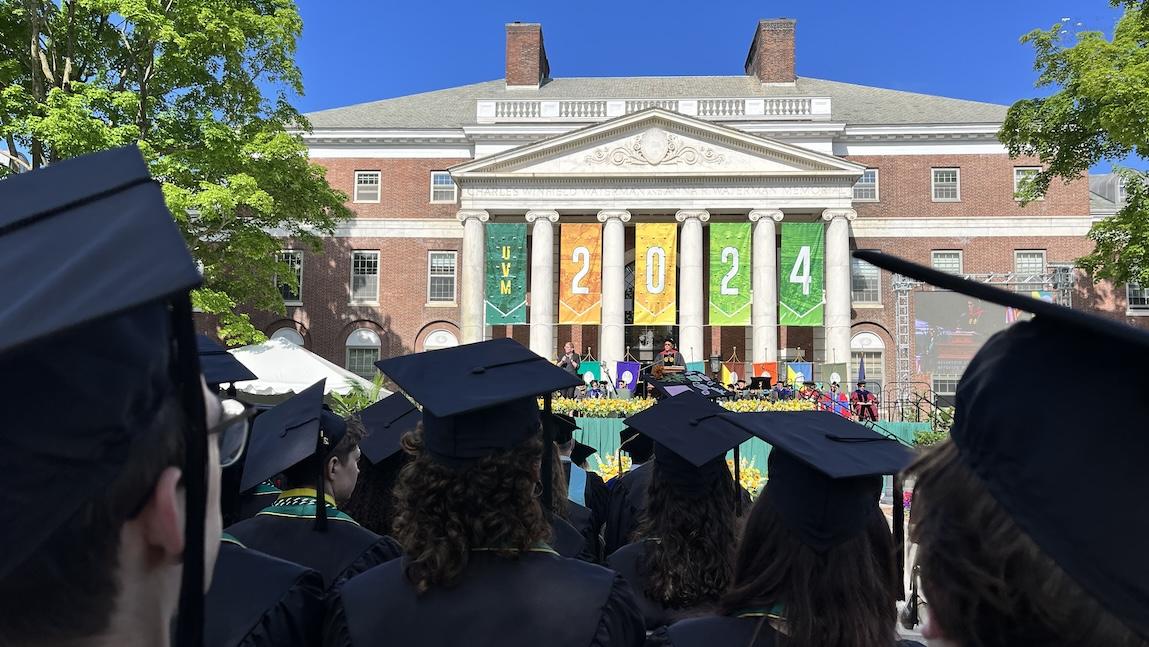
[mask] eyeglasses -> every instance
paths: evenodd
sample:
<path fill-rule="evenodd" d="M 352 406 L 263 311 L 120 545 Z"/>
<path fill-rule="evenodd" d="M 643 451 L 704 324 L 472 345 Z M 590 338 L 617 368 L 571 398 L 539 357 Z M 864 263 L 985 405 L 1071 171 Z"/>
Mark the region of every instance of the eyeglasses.
<path fill-rule="evenodd" d="M 255 407 L 234 399 L 222 399 L 220 402 L 223 413 L 221 420 L 216 424 L 207 430 L 210 437 L 214 434 L 219 452 L 220 467 L 225 468 L 235 464 L 242 456 L 246 445 L 252 418 L 256 411 Z"/>

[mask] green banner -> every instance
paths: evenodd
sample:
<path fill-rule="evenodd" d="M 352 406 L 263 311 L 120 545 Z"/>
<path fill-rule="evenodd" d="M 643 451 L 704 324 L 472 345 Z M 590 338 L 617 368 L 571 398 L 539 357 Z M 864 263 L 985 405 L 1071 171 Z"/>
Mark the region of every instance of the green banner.
<path fill-rule="evenodd" d="M 527 256 L 526 249 L 526 224 L 508 223 L 489 223 L 485 226 L 486 234 L 486 254 L 485 321 L 486 325 L 522 324 L 527 322 L 526 295 Z"/>
<path fill-rule="evenodd" d="M 779 324 L 787 326 L 823 326 L 825 296 L 824 291 L 824 228 L 821 222 L 808 223 L 782 223 L 782 242 L 779 260 Z"/>
<path fill-rule="evenodd" d="M 715 223 L 710 225 L 709 325 L 714 326 L 748 326 L 751 322 L 751 223 Z"/>

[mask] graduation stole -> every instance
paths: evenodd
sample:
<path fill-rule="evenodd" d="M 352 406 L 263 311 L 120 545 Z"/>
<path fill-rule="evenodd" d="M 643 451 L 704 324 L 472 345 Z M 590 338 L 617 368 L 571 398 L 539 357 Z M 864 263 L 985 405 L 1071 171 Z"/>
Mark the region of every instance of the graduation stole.
<path fill-rule="evenodd" d="M 540 542 L 522 552 L 536 552 L 552 554 L 552 555 L 559 556 L 557 552 L 553 550 L 550 546 L 543 542 Z M 503 549 L 488 547 L 477 547 L 469 549 L 473 552 L 500 552 L 507 549 Z M 509 549 L 515 552 L 520 552 L 516 549 Z"/>
<path fill-rule="evenodd" d="M 261 483 L 253 490 L 253 494 L 256 495 L 280 494 L 280 491 L 270 479 Z"/>
<path fill-rule="evenodd" d="M 242 548 L 247 548 L 238 539 L 225 532 L 221 534 L 221 542 L 234 544 Z"/>
<path fill-rule="evenodd" d="M 773 620 L 784 621 L 784 607 L 781 603 L 777 603 L 768 610 L 764 609 L 748 609 L 736 611 L 732 615 L 738 618 L 767 618 Z"/>
<path fill-rule="evenodd" d="M 568 484 L 568 499 L 582 506 L 586 507 L 585 499 L 586 471 L 576 465 L 572 461 L 570 464 L 570 480 Z"/>
<path fill-rule="evenodd" d="M 281 492 L 275 502 L 258 513 L 260 515 L 291 517 L 310 519 L 315 519 L 317 492 L 314 488 L 296 488 Z M 325 493 L 324 498 L 328 518 L 352 523 L 358 525 L 351 517 L 337 508 L 333 497 Z"/>

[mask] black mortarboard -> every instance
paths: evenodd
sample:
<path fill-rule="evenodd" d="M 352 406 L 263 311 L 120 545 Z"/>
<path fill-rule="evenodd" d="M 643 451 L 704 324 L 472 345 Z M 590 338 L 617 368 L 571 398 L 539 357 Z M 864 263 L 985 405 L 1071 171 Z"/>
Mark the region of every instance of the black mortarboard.
<path fill-rule="evenodd" d="M 620 441 L 619 450 L 629 452 L 633 457 L 637 457 L 643 461 L 647 460 L 654 451 L 654 442 L 652 438 L 640 432 L 639 430 L 627 426 L 619 431 Z"/>
<path fill-rule="evenodd" d="M 555 413 L 551 413 L 553 424 L 554 434 L 554 442 L 561 445 L 571 441 L 573 438 L 573 431 L 580 429 L 574 417 L 567 414 Z"/>
<path fill-rule="evenodd" d="M 230 383 L 257 379 L 257 376 L 230 353 L 220 344 L 205 335 L 197 335 L 197 346 L 201 370 L 208 385 L 214 387 L 222 383 Z"/>
<path fill-rule="evenodd" d="M 874 265 L 949 290 L 1034 314 L 1033 320 L 1017 323 L 990 338 L 970 362 L 957 387 L 954 423 L 950 434 L 961 458 L 1020 527 L 1050 557 L 1102 605 L 1144 636 L 1149 636 L 1149 559 L 1143 552 L 1143 538 L 1149 536 L 1149 515 L 1143 514 L 1145 492 L 1149 491 L 1149 473 L 1142 458 L 1149 454 L 1149 434 L 1145 434 L 1149 411 L 1149 371 L 1149 333 L 1117 321 L 1070 309 L 924 267 L 881 253 L 855 252 L 856 256 Z M 1104 375 L 1134 395 L 1110 406 L 1037 406 L 1016 396 L 1017 384 L 1054 389 L 1066 374 Z"/>
<path fill-rule="evenodd" d="M 180 630 L 180 641 L 198 642 L 197 619 L 201 613 L 192 586 L 202 595 L 206 450 L 205 417 L 188 292 L 202 280 L 139 150 L 131 146 L 65 161 L 0 181 L 0 377 L 6 420 L 0 438 L 0 578 L 16 567 L 94 495 L 107 492 L 107 486 L 122 469 L 139 434 L 154 431 L 155 413 L 171 398 L 180 401 L 188 424 L 185 478 L 188 500 Z M 68 407 L 59 406 L 60 393 L 67 393 Z M 48 423 L 53 433 L 33 432 Z"/>
<path fill-rule="evenodd" d="M 540 421 L 537 396 L 581 384 L 581 378 L 570 374 L 510 338 L 502 338 L 444 349 L 418 353 L 375 362 L 379 369 L 423 406 L 424 446 L 431 455 L 444 462 L 457 464 L 477 459 L 496 451 L 516 446 L 538 431 Z"/>
<path fill-rule="evenodd" d="M 321 424 L 325 379 L 320 381 L 256 417 L 253 423 L 247 450 L 248 454 L 241 483 L 241 491 L 246 491 L 298 464 L 316 453 Z M 329 447 L 333 450 L 334 444 L 329 440 Z"/>
<path fill-rule="evenodd" d="M 722 418 L 727 410 L 705 397 L 693 392 L 686 392 L 666 399 L 643 411 L 626 419 L 626 424 L 638 430 L 653 439 L 655 460 L 659 473 L 677 483 L 688 485 L 706 481 L 715 475 L 729 472 L 724 458 L 726 453 L 750 438 L 750 434 Z"/>
<path fill-rule="evenodd" d="M 367 434 L 360 443 L 361 452 L 374 464 L 382 462 L 400 451 L 402 438 L 405 433 L 414 429 L 422 419 L 422 413 L 407 397 L 399 393 L 392 394 L 364 409 L 358 414 Z"/>
<path fill-rule="evenodd" d="M 576 441 L 571 453 L 571 459 L 574 464 L 580 465 L 586 462 L 592 454 L 597 453 L 597 449 L 591 446 Z"/>

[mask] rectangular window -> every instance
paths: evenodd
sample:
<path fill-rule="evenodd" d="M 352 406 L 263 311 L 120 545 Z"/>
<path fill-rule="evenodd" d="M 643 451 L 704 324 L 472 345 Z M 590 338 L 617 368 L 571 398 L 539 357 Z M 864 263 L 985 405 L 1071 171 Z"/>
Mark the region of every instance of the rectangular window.
<path fill-rule="evenodd" d="M 1044 250 L 1016 250 L 1014 267 L 1016 290 L 1025 292 L 1046 289 L 1044 281 L 1046 254 Z"/>
<path fill-rule="evenodd" d="M 302 303 L 302 268 L 303 252 L 298 250 L 283 250 L 278 253 L 278 261 L 287 265 L 294 270 L 294 274 L 297 286 L 293 289 L 289 283 L 279 281 L 277 276 L 276 282 L 285 304 L 297 305 Z"/>
<path fill-rule="evenodd" d="M 1019 193 L 1026 184 L 1041 171 L 1040 167 L 1014 167 L 1013 186 L 1015 198 L 1017 198 Z M 1037 198 L 1038 201 L 1044 198 Z"/>
<path fill-rule="evenodd" d="M 366 379 L 370 380 L 374 379 L 377 369 L 374 363 L 380 359 L 380 352 L 378 348 L 361 348 L 349 347 L 345 349 L 347 354 L 346 369 Z"/>
<path fill-rule="evenodd" d="M 960 170 L 956 168 L 934 168 L 932 171 L 932 199 L 936 202 L 949 202 L 960 201 Z"/>
<path fill-rule="evenodd" d="M 851 294 L 852 302 L 858 304 L 881 304 L 880 283 L 880 272 L 879 268 L 864 261 L 856 258 L 851 260 Z"/>
<path fill-rule="evenodd" d="M 961 250 L 933 250 L 931 256 L 931 264 L 934 269 L 945 272 L 958 275 L 963 274 L 963 258 Z"/>
<path fill-rule="evenodd" d="M 1149 312 L 1149 287 L 1142 287 L 1136 284 L 1129 284 L 1127 287 L 1127 303 L 1129 311 L 1142 311 Z"/>
<path fill-rule="evenodd" d="M 352 255 L 351 298 L 352 303 L 369 303 L 378 301 L 379 251 L 353 251 Z"/>
<path fill-rule="evenodd" d="M 933 375 L 932 388 L 936 395 L 945 396 L 950 396 L 955 395 L 960 376 L 950 375 Z"/>
<path fill-rule="evenodd" d="M 878 169 L 866 169 L 861 177 L 856 183 L 853 188 L 853 199 L 857 201 L 878 201 L 879 197 L 878 186 Z"/>
<path fill-rule="evenodd" d="M 430 201 L 433 203 L 456 203 L 456 198 L 457 188 L 455 183 L 449 172 L 443 171 L 431 171 L 431 194 Z"/>
<path fill-rule="evenodd" d="M 355 184 L 353 201 L 356 203 L 376 203 L 380 202 L 381 171 L 355 171 Z"/>
<path fill-rule="evenodd" d="M 456 268 L 457 252 L 451 251 L 431 251 L 428 255 L 428 302 L 456 302 Z"/>
<path fill-rule="evenodd" d="M 856 378 L 860 362 L 864 358 L 866 373 L 867 389 L 872 392 L 880 394 L 884 383 L 884 351 L 869 351 L 851 350 L 851 362 L 849 370 L 849 376 L 844 378 L 852 384 Z"/>

